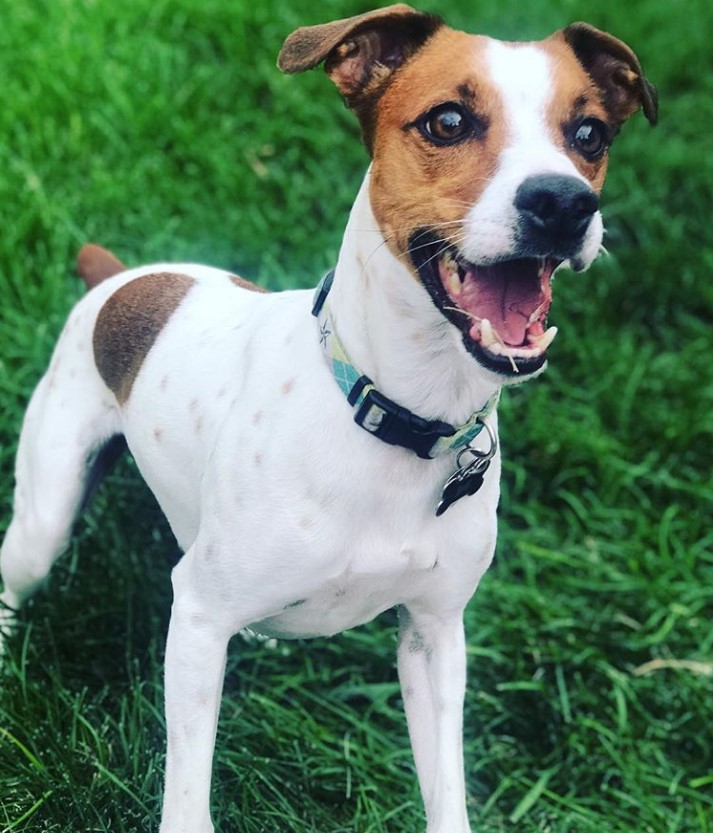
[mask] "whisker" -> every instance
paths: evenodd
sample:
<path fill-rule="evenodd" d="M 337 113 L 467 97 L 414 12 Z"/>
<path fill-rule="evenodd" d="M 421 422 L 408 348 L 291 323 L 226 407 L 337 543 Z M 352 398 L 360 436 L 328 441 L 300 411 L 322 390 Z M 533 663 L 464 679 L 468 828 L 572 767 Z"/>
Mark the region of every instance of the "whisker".
<path fill-rule="evenodd" d="M 475 323 L 482 322 L 482 317 L 476 316 L 467 310 L 457 307 L 445 306 L 441 309 L 449 311 L 460 313 L 464 315 L 470 319 Z"/>

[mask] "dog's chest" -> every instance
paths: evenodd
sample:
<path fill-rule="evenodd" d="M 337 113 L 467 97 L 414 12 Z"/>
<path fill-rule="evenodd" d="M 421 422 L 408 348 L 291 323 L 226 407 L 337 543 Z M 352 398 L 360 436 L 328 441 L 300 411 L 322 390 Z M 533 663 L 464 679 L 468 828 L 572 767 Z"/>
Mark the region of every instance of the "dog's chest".
<path fill-rule="evenodd" d="M 434 543 L 405 544 L 393 554 L 383 552 L 372 558 L 367 555 L 351 563 L 339 574 L 324 580 L 319 586 L 303 594 L 295 593 L 296 597 L 285 605 L 280 613 L 253 624 L 251 629 L 267 636 L 294 638 L 332 635 L 370 620 L 385 610 L 425 592 L 430 582 L 435 582 L 434 572 L 438 564 L 438 550 Z"/>

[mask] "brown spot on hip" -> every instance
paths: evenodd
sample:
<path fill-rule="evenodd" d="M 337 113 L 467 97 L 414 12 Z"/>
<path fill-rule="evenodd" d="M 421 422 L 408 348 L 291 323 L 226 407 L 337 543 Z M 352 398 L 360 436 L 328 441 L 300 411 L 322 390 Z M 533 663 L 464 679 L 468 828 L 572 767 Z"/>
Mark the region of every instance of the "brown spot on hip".
<path fill-rule="evenodd" d="M 100 311 L 94 328 L 93 343 L 95 362 L 102 379 L 121 405 L 126 402 L 145 359 L 159 335 L 194 283 L 193 279 L 187 275 L 170 273 L 156 273 L 137 278 L 126 284 L 110 296 Z"/>
<path fill-rule="evenodd" d="M 294 379 L 289 379 L 284 382 L 282 386 L 282 392 L 286 395 L 290 393 L 293 389 L 295 384 Z"/>

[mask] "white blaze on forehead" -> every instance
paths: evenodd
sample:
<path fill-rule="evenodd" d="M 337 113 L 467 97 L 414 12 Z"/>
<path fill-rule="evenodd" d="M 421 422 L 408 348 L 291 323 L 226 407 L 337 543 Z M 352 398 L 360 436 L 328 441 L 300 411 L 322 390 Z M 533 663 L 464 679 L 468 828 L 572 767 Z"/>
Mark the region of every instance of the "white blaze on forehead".
<path fill-rule="evenodd" d="M 541 174 L 568 175 L 587 182 L 567 154 L 562 142 L 552 131 L 548 111 L 554 102 L 556 72 L 561 71 L 547 52 L 534 44 L 512 44 L 488 39 L 485 51 L 485 60 L 491 81 L 499 96 L 501 108 L 493 117 L 502 119 L 504 139 L 496 170 L 491 180 L 465 218 L 467 233 L 460 248 L 465 257 L 473 262 L 484 262 L 510 256 L 515 248 L 518 214 L 514 204 L 518 188 L 527 178 Z M 601 236 L 601 220 L 596 220 L 589 231 L 593 243 L 588 248 L 595 253 L 598 248 L 597 235 Z"/>
<path fill-rule="evenodd" d="M 547 53 L 533 45 L 510 44 L 492 40 L 488 45 L 486 56 L 492 79 L 502 97 L 508 129 L 508 145 L 530 140 L 551 142 L 547 129 L 546 118 L 547 107 L 552 97 L 553 87 L 551 62 Z"/>

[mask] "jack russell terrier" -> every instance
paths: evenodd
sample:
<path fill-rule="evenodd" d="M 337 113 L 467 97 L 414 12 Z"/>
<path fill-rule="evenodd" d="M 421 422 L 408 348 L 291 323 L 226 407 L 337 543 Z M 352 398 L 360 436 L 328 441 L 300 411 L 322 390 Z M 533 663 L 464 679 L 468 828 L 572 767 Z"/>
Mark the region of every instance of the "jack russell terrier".
<path fill-rule="evenodd" d="M 277 65 L 289 74 L 321 65 L 359 118 L 372 162 L 352 210 L 335 268 L 316 291 L 266 292 L 226 272 L 200 265 L 162 264 L 127 270 L 104 249 L 88 246 L 80 254 L 79 268 L 91 289 L 70 314 L 47 372 L 30 401 L 18 447 L 14 515 L 1 549 L 4 628 L 11 631 L 14 610 L 38 588 L 62 550 L 101 464 L 125 441 L 165 513 L 184 554 L 172 574 L 174 596 L 164 665 L 168 748 L 161 833 L 208 833 L 213 830 L 209 807 L 211 768 L 228 640 L 242 629 L 282 638 L 329 636 L 362 623 L 397 605 L 400 613 L 398 671 L 429 833 L 468 832 L 462 752 L 462 713 L 466 676 L 463 612 L 494 554 L 500 470 L 495 409 L 501 387 L 539 375 L 557 329 L 546 327 L 554 272 L 564 265 L 583 271 L 600 252 L 603 228 L 598 206 L 611 144 L 625 119 L 640 108 L 652 124 L 657 118 L 657 95 L 629 46 L 584 23 L 573 24 L 536 43 L 506 43 L 449 29 L 439 18 L 400 4 L 351 18 L 299 29 L 286 39 Z"/>

